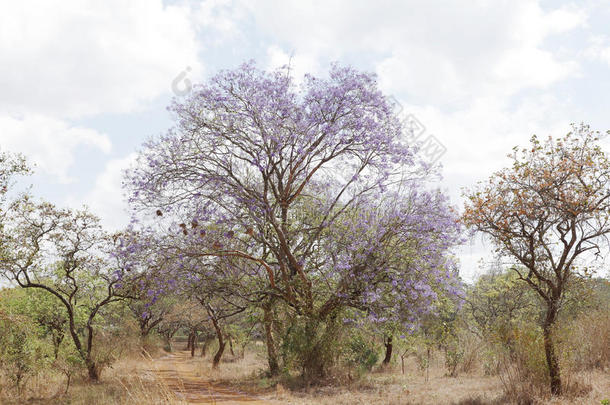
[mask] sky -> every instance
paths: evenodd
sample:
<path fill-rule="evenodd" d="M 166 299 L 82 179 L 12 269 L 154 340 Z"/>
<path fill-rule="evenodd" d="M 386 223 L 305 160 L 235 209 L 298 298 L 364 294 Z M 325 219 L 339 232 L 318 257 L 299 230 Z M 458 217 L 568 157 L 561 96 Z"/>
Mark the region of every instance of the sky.
<path fill-rule="evenodd" d="M 131 165 L 144 140 L 163 133 L 173 124 L 165 106 L 188 91 L 190 84 L 204 81 L 221 69 L 231 69 L 252 58 L 261 69 L 272 69 L 290 63 L 296 81 L 306 73 L 325 75 L 332 61 L 377 73 L 380 89 L 400 102 L 404 116 L 414 117 L 422 126 L 422 139 L 432 139 L 444 154 L 434 156 L 443 167 L 439 186 L 449 194 L 454 205 L 463 207 L 462 190 L 473 186 L 510 162 L 506 156 L 516 144 L 525 146 L 532 134 L 561 136 L 570 131 L 570 123 L 586 123 L 599 130 L 610 130 L 610 2 L 594 0 L 574 2 L 521 0 L 499 1 L 369 1 L 347 0 L 303 1 L 246 1 L 212 0 L 204 1 L 108 0 L 18 1 L 0 0 L 0 150 L 23 153 L 34 166 L 35 174 L 20 183 L 32 186 L 32 193 L 60 205 L 74 207 L 88 206 L 111 229 L 117 229 L 129 221 L 121 185 L 123 170 Z M 491 245 L 477 238 L 459 249 L 463 278 L 472 279 L 490 258 Z"/>

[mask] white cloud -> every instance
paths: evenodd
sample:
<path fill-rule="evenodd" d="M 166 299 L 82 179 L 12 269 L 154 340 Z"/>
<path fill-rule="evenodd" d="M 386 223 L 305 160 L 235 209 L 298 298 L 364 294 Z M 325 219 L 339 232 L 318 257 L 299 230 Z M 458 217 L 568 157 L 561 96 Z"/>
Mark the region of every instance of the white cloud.
<path fill-rule="evenodd" d="M 544 41 L 553 35 L 564 33 L 586 24 L 586 13 L 574 7 L 563 7 L 545 12 L 536 1 L 523 0 L 500 2 L 471 2 L 467 4 L 447 1 L 415 2 L 379 1 L 374 4 L 366 1 L 336 0 L 338 1 L 290 2 L 260 1 L 253 4 L 246 2 L 243 6 L 249 8 L 259 27 L 271 37 L 282 39 L 276 45 L 287 50 L 324 60 L 342 59 L 347 55 L 368 55 L 376 67 L 383 88 L 392 93 L 407 93 L 422 103 L 460 105 L 477 97 L 493 95 L 507 96 L 528 88 L 544 88 L 577 72 L 577 65 L 574 61 L 561 59 L 544 47 Z"/>
<path fill-rule="evenodd" d="M 122 158 L 114 159 L 108 161 L 102 173 L 98 175 L 95 181 L 93 189 L 85 196 L 84 201 L 91 211 L 100 217 L 104 226 L 110 230 L 118 230 L 126 226 L 129 221 L 128 205 L 124 197 L 124 192 L 122 188 L 123 172 L 135 162 L 137 156 L 134 152 Z M 70 202 L 73 206 L 79 205 L 73 197 Z"/>
<path fill-rule="evenodd" d="M 595 35 L 589 39 L 589 44 L 582 54 L 590 60 L 599 61 L 605 63 L 610 66 L 610 38 L 606 36 Z"/>
<path fill-rule="evenodd" d="M 462 187 L 472 188 L 480 181 L 485 181 L 493 172 L 510 165 L 510 160 L 507 156 L 514 146 L 526 147 L 533 133 L 543 138 L 549 135 L 562 136 L 570 130 L 571 105 L 549 95 L 542 95 L 523 99 L 514 107 L 506 100 L 494 98 L 478 99 L 468 107 L 449 113 L 437 107 L 427 106 L 404 105 L 404 111 L 416 116 L 426 128 L 426 133 L 434 135 L 448 149 L 440 159 L 443 166 L 443 181 L 439 184 L 443 189 L 447 190 L 453 204 L 461 211 L 463 207 Z M 490 243 L 483 245 L 479 237 L 475 242 L 460 249 L 461 273 L 465 279 L 472 280 L 480 271 L 478 265 L 479 261 L 490 262 L 492 247 Z"/>
<path fill-rule="evenodd" d="M 214 10 L 223 4 L 217 1 L 193 5 L 185 3 L 166 5 L 160 0 L 118 1 L 70 0 L 58 2 L 24 0 L 17 2 L 3 2 L 0 8 L 0 113 L 0 148 L 23 152 L 43 172 L 56 176 L 62 184 L 71 181 L 68 172 L 75 160 L 75 154 L 79 146 L 89 146 L 107 153 L 110 149 L 110 137 L 95 130 L 72 125 L 73 120 L 108 113 L 129 113 L 146 108 L 151 101 L 164 94 L 170 95 L 172 82 L 188 65 L 190 78 L 200 77 L 204 68 L 198 60 L 198 53 L 202 47 L 198 37 L 198 30 L 212 28 L 218 33 L 229 32 L 225 19 L 221 21 L 211 18 L 216 15 Z M 201 16 L 207 12 L 207 20 Z"/>
<path fill-rule="evenodd" d="M 290 64 L 291 73 L 296 83 L 301 83 L 305 74 L 309 73 L 314 75 L 322 73 L 322 71 L 319 62 L 315 56 L 309 55 L 303 53 L 299 54 L 290 54 L 279 47 L 274 45 L 267 48 L 268 68 L 271 69 L 276 69 Z"/>
<path fill-rule="evenodd" d="M 70 0 L 57 2 L 23 0 L 15 2 L 3 2 L 0 8 L 0 82 L 0 110 L 11 114 L 36 113 L 65 118 L 111 112 L 130 112 L 138 109 L 163 93 L 169 93 L 172 79 L 186 66 L 191 66 L 194 74 L 202 68 L 197 59 L 198 45 L 188 6 L 163 5 L 162 0 L 139 0 L 126 2 L 117 0 L 101 1 Z"/>
<path fill-rule="evenodd" d="M 198 31 L 203 33 L 203 38 L 201 39 L 205 45 L 217 45 L 223 41 L 229 39 L 243 38 L 244 33 L 240 30 L 240 24 L 245 18 L 244 10 L 240 7 L 234 7 L 231 0 L 206 0 L 194 6 L 191 13 L 193 21 L 195 22 Z"/>
<path fill-rule="evenodd" d="M 111 142 L 108 136 L 91 129 L 72 126 L 61 120 L 39 115 L 31 115 L 21 118 L 0 115 L 0 147 L 4 150 L 23 153 L 27 157 L 29 162 L 35 164 L 38 170 L 57 177 L 60 182 L 67 183 L 71 181 L 68 173 L 75 160 L 74 155 L 79 147 L 91 147 L 106 153 L 111 151 Z"/>
<path fill-rule="evenodd" d="M 405 114 L 412 114 L 425 126 L 427 134 L 432 134 L 447 148 L 446 153 L 439 159 L 442 165 L 443 179 L 439 185 L 447 190 L 452 202 L 462 209 L 462 187 L 474 187 L 478 182 L 486 180 L 492 173 L 511 164 L 508 155 L 514 146 L 527 147 L 531 136 L 535 134 L 540 137 L 565 135 L 570 129 L 570 118 L 574 114 L 569 104 L 548 95 L 542 95 L 521 100 L 516 108 L 506 101 L 492 98 L 480 99 L 468 107 L 449 113 L 432 106 L 418 106 L 405 104 L 404 109 Z"/>
<path fill-rule="evenodd" d="M 545 14 L 535 2 L 518 1 L 500 5 L 496 3 L 463 8 L 460 23 L 452 24 L 448 21 L 437 21 L 438 26 L 446 24 L 449 28 L 442 29 L 448 35 L 440 39 L 442 43 L 436 43 L 438 36 L 424 30 L 420 41 L 413 38 L 402 46 L 398 43 L 391 51 L 391 55 L 378 63 L 381 84 L 387 90 L 404 92 L 425 103 L 461 105 L 481 97 L 507 97 L 526 89 L 545 89 L 550 85 L 577 73 L 577 63 L 572 60 L 562 60 L 549 50 L 544 49 L 543 43 L 549 36 L 568 31 L 585 23 L 584 13 L 579 10 L 559 9 Z M 430 30 L 438 28 L 435 24 L 430 26 Z"/>

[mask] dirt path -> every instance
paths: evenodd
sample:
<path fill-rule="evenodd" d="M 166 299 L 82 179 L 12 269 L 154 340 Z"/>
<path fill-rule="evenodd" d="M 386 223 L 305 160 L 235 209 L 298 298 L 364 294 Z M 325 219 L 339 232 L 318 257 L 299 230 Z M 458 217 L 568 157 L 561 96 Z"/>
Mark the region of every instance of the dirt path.
<path fill-rule="evenodd" d="M 178 398 L 192 404 L 253 405 L 271 404 L 274 403 L 251 395 L 212 383 L 195 374 L 192 369 L 187 363 L 190 358 L 190 352 L 176 352 L 159 359 L 154 360 L 153 367 L 150 371 L 163 381 L 171 391 L 173 391 Z"/>

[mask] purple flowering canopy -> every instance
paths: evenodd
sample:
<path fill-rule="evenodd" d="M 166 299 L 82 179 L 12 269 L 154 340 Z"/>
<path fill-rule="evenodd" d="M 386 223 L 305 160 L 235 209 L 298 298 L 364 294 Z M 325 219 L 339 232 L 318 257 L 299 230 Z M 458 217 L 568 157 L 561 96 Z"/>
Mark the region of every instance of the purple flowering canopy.
<path fill-rule="evenodd" d="M 214 270 L 213 274 L 237 275 L 240 268 L 255 280 L 252 285 L 266 294 L 283 300 L 298 313 L 321 321 L 339 308 L 353 307 L 377 317 L 381 315 L 412 321 L 414 314 L 429 309 L 438 291 L 452 291 L 457 284 L 450 249 L 460 240 L 460 229 L 455 215 L 442 193 L 426 191 L 422 182 L 432 174 L 430 168 L 416 160 L 416 147 L 405 144 L 401 135 L 403 129 L 392 104 L 377 87 L 374 75 L 334 65 L 326 79 L 307 76 L 299 87 L 293 81 L 287 68 L 265 73 L 249 62 L 236 70 L 222 72 L 170 106 L 177 125 L 166 134 L 145 144 L 136 166 L 128 172 L 126 182 L 134 212 L 134 228 L 167 234 L 165 252 L 175 248 L 174 257 L 184 258 L 183 265 L 197 258 L 201 261 L 222 258 L 225 272 Z"/>

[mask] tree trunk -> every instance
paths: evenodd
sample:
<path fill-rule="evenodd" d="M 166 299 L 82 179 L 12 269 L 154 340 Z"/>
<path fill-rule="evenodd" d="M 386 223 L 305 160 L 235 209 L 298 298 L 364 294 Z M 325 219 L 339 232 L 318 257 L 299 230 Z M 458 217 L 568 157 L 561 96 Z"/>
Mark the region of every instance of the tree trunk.
<path fill-rule="evenodd" d="M 316 381 L 326 376 L 325 364 L 325 360 L 322 355 L 319 349 L 319 345 L 315 345 L 309 351 L 306 355 L 303 366 L 303 378 L 308 382 Z"/>
<path fill-rule="evenodd" d="M 386 350 L 384 359 L 382 363 L 382 364 L 387 366 L 390 362 L 391 360 L 393 347 L 392 340 L 392 336 L 388 336 L 384 343 L 384 345 Z"/>
<path fill-rule="evenodd" d="M 140 331 L 142 339 L 143 338 L 147 337 L 150 333 L 163 319 L 164 318 L 158 318 L 152 322 L 148 322 L 145 324 L 140 326 Z"/>
<path fill-rule="evenodd" d="M 219 345 L 218 349 L 213 359 L 213 365 L 212 363 L 213 368 L 218 368 L 219 364 L 225 348 L 226 342 L 224 342 L 222 337 L 220 336 L 218 337 Z"/>
<path fill-rule="evenodd" d="M 209 319 L 212 323 L 218 340 L 218 349 L 213 359 L 212 364 L 212 368 L 217 369 L 219 364 L 225 348 L 226 343 L 224 339 L 223 332 L 219 322 L 219 318 L 216 312 L 209 302 L 200 301 L 203 306 L 205 307 L 209 317 Z"/>
<path fill-rule="evenodd" d="M 88 373 L 89 380 L 92 382 L 98 382 L 100 377 L 100 371 L 96 363 L 90 359 L 89 358 L 86 362 Z"/>
<path fill-rule="evenodd" d="M 305 338 L 308 343 L 304 354 L 303 369 L 302 374 L 306 382 L 316 381 L 326 376 L 326 371 L 329 359 L 328 354 L 325 350 L 326 349 L 325 344 L 327 344 L 330 337 L 328 334 L 328 329 L 321 337 L 319 331 L 323 326 L 320 325 L 320 321 L 313 319 L 308 319 L 305 328 Z"/>
<path fill-rule="evenodd" d="M 148 327 L 147 329 L 148 320 L 146 319 L 141 318 L 138 322 L 139 324 L 140 332 L 140 336 L 143 337 L 148 333 Z"/>
<path fill-rule="evenodd" d="M 66 387 L 64 391 L 64 395 L 67 395 L 70 385 L 71 381 L 71 374 L 72 373 L 68 372 L 66 374 L 67 379 L 66 382 Z"/>
<path fill-rule="evenodd" d="M 548 309 L 544 323 L 543 328 L 544 345 L 547 365 L 549 370 L 551 394 L 556 395 L 561 395 L 562 390 L 559 363 L 556 354 L 552 334 L 552 328 L 555 322 L 557 313 L 557 307 L 553 302 Z"/>
<path fill-rule="evenodd" d="M 52 337 L 53 342 L 53 346 L 54 358 L 56 361 L 58 359 L 59 349 L 64 337 L 63 334 L 53 334 L 53 339 Z"/>
<path fill-rule="evenodd" d="M 269 372 L 271 376 L 277 376 L 279 373 L 279 364 L 275 347 L 272 331 L 272 323 L 273 321 L 271 309 L 271 305 L 263 306 L 264 314 L 264 325 L 268 358 Z"/>
<path fill-rule="evenodd" d="M 206 335 L 202 344 L 201 355 L 201 357 L 205 357 L 209 343 L 210 340 L 206 333 Z"/>
<path fill-rule="evenodd" d="M 185 349 L 185 350 L 189 351 L 191 349 L 192 341 L 192 332 L 189 332 L 189 334 L 187 338 L 187 345 Z"/>
<path fill-rule="evenodd" d="M 220 362 L 223 353 L 225 348 L 226 343 L 223 336 L 222 331 L 216 319 L 212 318 L 212 322 L 215 329 L 218 341 L 219 346 L 217 351 L 213 359 L 213 362 L 212 366 L 213 368 L 217 368 Z"/>
<path fill-rule="evenodd" d="M 429 380 L 429 376 L 430 360 L 431 350 L 430 346 L 427 347 L 426 356 L 426 372 L 425 381 L 428 382 Z"/>
<path fill-rule="evenodd" d="M 87 345 L 85 362 L 87 367 L 88 371 L 89 380 L 93 382 L 98 382 L 100 376 L 101 370 L 96 363 L 92 358 L 92 354 L 93 332 L 94 334 L 93 328 L 91 324 L 93 317 L 90 315 L 87 325 Z"/>
<path fill-rule="evenodd" d="M 169 352 L 171 353 L 173 351 L 172 342 L 172 337 L 168 335 L 164 335 L 165 340 L 168 351 Z"/>
<path fill-rule="evenodd" d="M 228 341 L 231 355 L 234 357 L 235 357 L 234 349 L 233 348 L 232 339 L 230 335 L 228 336 L 227 337 Z"/>
<path fill-rule="evenodd" d="M 191 357 L 194 357 L 194 355 L 198 338 L 198 334 L 197 332 L 193 332 L 193 334 L 191 346 Z"/>

